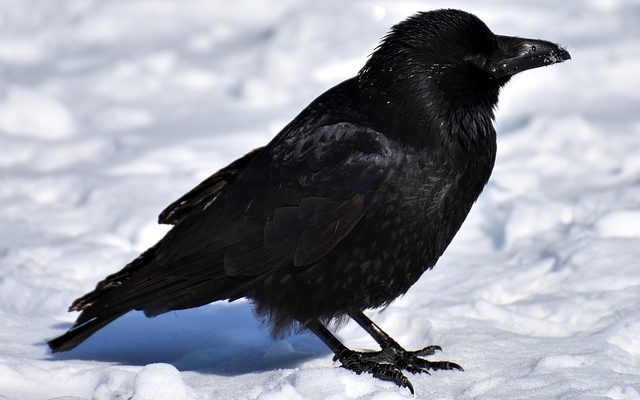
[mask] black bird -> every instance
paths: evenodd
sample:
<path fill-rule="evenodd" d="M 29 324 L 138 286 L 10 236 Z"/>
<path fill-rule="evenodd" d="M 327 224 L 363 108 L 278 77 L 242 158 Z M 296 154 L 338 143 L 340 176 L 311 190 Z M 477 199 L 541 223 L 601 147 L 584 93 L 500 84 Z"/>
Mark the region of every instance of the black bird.
<path fill-rule="evenodd" d="M 281 335 L 292 329 L 310 329 L 333 351 L 343 367 L 359 373 L 365 372 L 414 390 L 402 370 L 414 373 L 442 369 L 463 369 L 455 363 L 422 359 L 440 349 L 433 345 L 418 351 L 406 351 L 361 312 L 365 309 L 382 307 L 407 291 L 425 271 L 433 267 L 460 227 L 491 174 L 496 152 L 496 134 L 492 123 L 500 89 L 515 73 L 571 59 L 567 51 L 548 41 L 496 35 L 476 16 L 459 10 L 447 9 L 418 13 L 391 28 L 359 73 L 319 96 L 264 147 L 256 149 L 222 169 L 162 211 L 158 222 L 175 225 L 164 238 L 122 269 L 98 283 L 95 290 L 74 301 L 69 310 L 82 312 L 70 331 L 48 343 L 54 352 L 72 349 L 102 327 L 131 310 L 140 310 L 150 317 L 173 310 L 195 307 L 220 300 L 251 299 L 258 315 L 269 321 L 274 335 Z M 346 348 L 325 326 L 345 315 L 353 318 L 381 345 L 380 352 L 357 352 Z"/>

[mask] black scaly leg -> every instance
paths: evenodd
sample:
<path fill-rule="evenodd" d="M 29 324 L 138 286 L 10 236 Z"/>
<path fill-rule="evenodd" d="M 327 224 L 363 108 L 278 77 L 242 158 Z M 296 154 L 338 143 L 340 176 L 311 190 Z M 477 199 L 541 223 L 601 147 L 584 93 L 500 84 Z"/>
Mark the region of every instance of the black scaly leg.
<path fill-rule="evenodd" d="M 306 323 L 305 326 L 318 337 L 332 350 L 335 355 L 334 360 L 340 361 L 343 367 L 352 371 L 359 375 L 364 372 L 371 373 L 375 378 L 393 382 L 399 386 L 408 388 L 413 395 L 415 390 L 409 381 L 395 365 L 387 363 L 381 363 L 374 360 L 365 359 L 361 356 L 368 353 L 363 353 L 350 350 L 345 346 L 323 325 L 317 320 L 313 320 Z"/>
<path fill-rule="evenodd" d="M 430 361 L 420 358 L 422 356 L 428 356 L 432 355 L 437 351 L 442 351 L 441 346 L 428 346 L 420 350 L 414 351 L 408 351 L 403 348 L 377 325 L 361 311 L 349 312 L 349 316 L 361 326 L 366 332 L 370 334 L 381 347 L 381 351 L 375 352 L 364 352 L 360 353 L 363 360 L 381 363 L 386 363 L 394 365 L 398 369 L 406 370 L 413 373 L 427 372 L 430 370 L 450 370 L 455 369 L 463 371 L 462 367 L 455 363 L 447 361 Z"/>

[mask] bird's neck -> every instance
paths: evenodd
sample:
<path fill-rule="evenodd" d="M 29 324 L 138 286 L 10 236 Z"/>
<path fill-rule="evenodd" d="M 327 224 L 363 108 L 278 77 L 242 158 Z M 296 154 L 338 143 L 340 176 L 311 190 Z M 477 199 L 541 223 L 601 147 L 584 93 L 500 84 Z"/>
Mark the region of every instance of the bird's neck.
<path fill-rule="evenodd" d="M 433 149 L 441 148 L 465 157 L 467 153 L 485 154 L 492 160 L 495 156 L 496 138 L 493 123 L 494 117 L 493 108 L 497 99 L 497 92 L 486 97 L 467 98 L 462 101 L 449 98 L 421 85 L 405 86 L 377 86 L 362 87 L 362 106 L 375 128 L 397 141 L 416 148 Z"/>
<path fill-rule="evenodd" d="M 492 104 L 457 104 L 451 106 L 448 111 L 440 116 L 438 123 L 439 136 L 441 136 L 449 147 L 456 148 L 463 153 L 483 153 L 489 156 L 493 159 L 495 157 L 496 145 L 496 133 L 493 124 L 494 117 Z"/>

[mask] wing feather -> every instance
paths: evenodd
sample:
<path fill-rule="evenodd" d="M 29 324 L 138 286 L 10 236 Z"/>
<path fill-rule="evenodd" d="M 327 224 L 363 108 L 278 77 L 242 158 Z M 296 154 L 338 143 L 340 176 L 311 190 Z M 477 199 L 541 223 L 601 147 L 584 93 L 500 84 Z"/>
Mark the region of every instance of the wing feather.
<path fill-rule="evenodd" d="M 160 224 L 166 224 L 175 225 L 183 220 L 194 211 L 206 209 L 216 198 L 223 188 L 234 181 L 238 174 L 243 170 L 262 148 L 257 148 L 248 153 L 206 179 L 184 195 L 165 208 L 160 214 L 158 220 Z"/>
<path fill-rule="evenodd" d="M 142 310 L 150 316 L 171 310 L 191 307 L 226 298 L 237 299 L 256 282 L 263 279 L 276 269 L 304 267 L 316 262 L 329 252 L 353 230 L 375 199 L 374 195 L 385 181 L 387 166 L 391 161 L 389 144 L 381 133 L 347 123 L 340 123 L 311 130 L 303 135 L 279 138 L 264 148 L 256 150 L 219 171 L 168 207 L 160 216 L 161 221 L 177 224 L 153 249 L 153 253 L 143 265 L 125 268 L 126 274 L 116 273 L 98 286 L 99 298 L 89 294 L 80 300 L 81 319 L 85 320 L 115 306 Z"/>

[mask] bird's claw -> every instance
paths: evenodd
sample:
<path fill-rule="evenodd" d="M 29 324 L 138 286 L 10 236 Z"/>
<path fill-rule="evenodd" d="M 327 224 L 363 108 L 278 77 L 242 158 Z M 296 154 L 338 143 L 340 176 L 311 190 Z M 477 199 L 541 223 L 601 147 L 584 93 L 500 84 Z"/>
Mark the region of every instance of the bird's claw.
<path fill-rule="evenodd" d="M 415 394 L 413 386 L 406 376 L 395 365 L 384 363 L 380 363 L 375 361 L 365 360 L 362 356 L 368 353 L 359 352 L 348 350 L 333 358 L 341 362 L 341 367 L 352 371 L 359 375 L 364 372 L 368 372 L 374 377 L 383 380 L 389 381 L 394 383 L 400 387 L 405 387 L 413 394 Z"/>
<path fill-rule="evenodd" d="M 363 372 L 369 372 L 375 377 L 385 380 L 395 382 L 398 386 L 408 388 L 413 395 L 414 392 L 413 387 L 407 378 L 402 374 L 402 370 L 412 373 L 423 373 L 430 374 L 429 371 L 446 370 L 456 370 L 463 371 L 462 367 L 456 363 L 448 361 L 430 361 L 419 357 L 433 355 L 437 351 L 442 351 L 441 346 L 428 346 L 420 350 L 414 351 L 408 351 L 397 345 L 393 345 L 384 348 L 380 351 L 368 352 L 360 352 L 347 350 L 334 357 L 334 361 L 340 361 L 343 367 L 359 374 Z"/>
<path fill-rule="evenodd" d="M 429 374 L 429 371 L 446 370 L 452 370 L 456 369 L 462 371 L 462 367 L 456 363 L 448 361 L 430 361 L 419 357 L 434 355 L 436 351 L 440 351 L 443 349 L 439 346 L 428 346 L 420 350 L 414 351 L 407 351 L 398 345 L 386 348 L 381 351 L 388 362 L 393 364 L 398 368 L 413 373 L 425 373 Z"/>
<path fill-rule="evenodd" d="M 408 371 L 412 373 L 425 373 L 430 374 L 429 371 L 446 370 L 454 370 L 465 371 L 459 364 L 453 362 L 447 361 L 429 361 L 416 357 L 409 360 L 402 360 L 407 365 L 401 369 L 403 369 Z"/>

